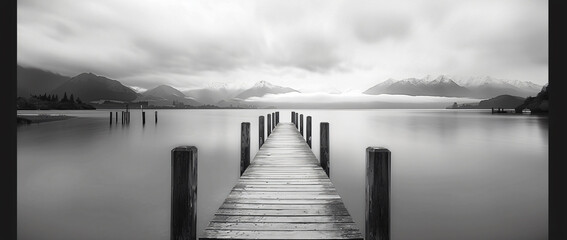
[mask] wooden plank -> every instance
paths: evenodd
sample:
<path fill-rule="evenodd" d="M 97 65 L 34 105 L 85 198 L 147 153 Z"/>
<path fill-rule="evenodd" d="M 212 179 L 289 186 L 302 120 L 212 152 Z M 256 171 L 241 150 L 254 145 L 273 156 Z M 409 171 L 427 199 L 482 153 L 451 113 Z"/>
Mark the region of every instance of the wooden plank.
<path fill-rule="evenodd" d="M 293 123 L 279 123 L 265 141 L 255 156 L 210 222 L 200 239 L 363 239 L 361 234 L 325 171 L 321 167 L 318 160 Z"/>

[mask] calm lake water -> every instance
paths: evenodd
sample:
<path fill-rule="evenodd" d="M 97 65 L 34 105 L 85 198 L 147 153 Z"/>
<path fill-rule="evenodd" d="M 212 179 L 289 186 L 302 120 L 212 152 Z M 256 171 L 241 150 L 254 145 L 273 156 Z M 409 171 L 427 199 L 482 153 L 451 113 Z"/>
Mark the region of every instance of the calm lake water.
<path fill-rule="evenodd" d="M 365 172 L 365 149 L 369 146 L 386 147 L 392 151 L 391 224 L 391 239 L 548 239 L 548 117 L 524 115 L 492 115 L 490 111 L 468 110 L 305 110 L 299 112 L 313 117 L 313 147 L 315 155 L 319 158 L 319 122 L 330 122 L 330 139 L 331 179 L 360 229 L 364 232 Z M 42 240 L 47 239 L 169 239 L 170 201 L 170 150 L 179 145 L 192 145 L 198 147 L 198 224 L 200 234 L 239 178 L 240 122 L 251 122 L 251 156 L 255 155 L 258 148 L 258 116 L 275 110 L 159 110 L 159 123 L 154 125 L 154 110 L 147 110 L 146 126 L 142 127 L 140 110 L 132 110 L 130 125 L 109 124 L 109 110 L 90 111 L 19 111 L 19 113 L 41 113 L 73 115 L 79 118 L 18 127 L 18 206 L 18 239 Z M 280 110 L 280 122 L 290 122 L 290 110 Z"/>

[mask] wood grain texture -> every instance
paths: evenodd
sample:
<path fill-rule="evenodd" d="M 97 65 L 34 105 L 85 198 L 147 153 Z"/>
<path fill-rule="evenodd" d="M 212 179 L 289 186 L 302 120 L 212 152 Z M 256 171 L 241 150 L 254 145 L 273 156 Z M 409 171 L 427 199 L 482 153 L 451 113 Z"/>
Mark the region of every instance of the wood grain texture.
<path fill-rule="evenodd" d="M 199 239 L 363 239 L 362 234 L 354 222 L 332 183 L 302 136 L 294 123 L 275 123 L 277 124 L 237 183 L 228 195 Z M 292 113 L 292 119 L 298 114 Z"/>

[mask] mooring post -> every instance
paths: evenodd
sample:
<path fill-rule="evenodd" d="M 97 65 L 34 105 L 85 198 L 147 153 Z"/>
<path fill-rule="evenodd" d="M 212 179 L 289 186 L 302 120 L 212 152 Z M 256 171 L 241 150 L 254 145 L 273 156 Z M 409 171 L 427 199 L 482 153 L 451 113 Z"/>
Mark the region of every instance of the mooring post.
<path fill-rule="evenodd" d="M 272 121 L 271 114 L 267 114 L 267 137 L 269 137 L 271 133 L 272 127 Z"/>
<path fill-rule="evenodd" d="M 312 148 L 312 139 L 311 141 L 312 135 L 312 118 L 311 116 L 307 116 L 306 119 L 306 141 L 309 147 Z"/>
<path fill-rule="evenodd" d="M 292 111 L 291 116 L 291 122 L 294 123 L 295 123 L 295 113 L 296 112 Z"/>
<path fill-rule="evenodd" d="M 112 113 L 111 111 L 110 114 L 110 125 L 112 125 L 112 119 L 113 121 Z"/>
<path fill-rule="evenodd" d="M 295 113 L 295 125 L 296 129 L 299 129 L 299 124 L 298 119 L 299 113 Z"/>
<path fill-rule="evenodd" d="M 248 122 L 242 122 L 241 125 L 241 148 L 240 169 L 240 175 L 242 175 L 250 163 L 250 123 Z"/>
<path fill-rule="evenodd" d="M 118 122 L 118 112 L 115 112 L 115 121 L 117 125 Z"/>
<path fill-rule="evenodd" d="M 366 151 L 366 211 L 365 226 L 366 230 L 365 235 L 366 240 L 390 240 L 390 207 L 391 153 L 388 149 L 379 147 L 368 147 Z"/>
<path fill-rule="evenodd" d="M 330 155 L 329 132 L 329 123 L 325 122 L 321 122 L 320 125 L 320 159 L 321 157 L 320 164 L 321 166 L 327 175 L 330 177 L 330 158 L 329 153 Z"/>
<path fill-rule="evenodd" d="M 123 125 L 125 122 L 124 115 L 124 111 L 121 111 L 121 121 Z"/>
<path fill-rule="evenodd" d="M 276 112 L 276 127 L 279 123 L 279 112 Z M 275 126 L 274 127 L 275 129 Z"/>
<path fill-rule="evenodd" d="M 155 123 L 159 122 L 158 121 L 158 113 L 159 112 L 155 111 Z"/>
<path fill-rule="evenodd" d="M 259 147 L 260 149 L 264 142 L 264 116 L 259 116 Z"/>
<path fill-rule="evenodd" d="M 181 146 L 173 149 L 171 153 L 171 163 L 172 167 L 171 174 L 171 209 L 170 240 L 197 240 L 197 231 L 196 225 L 197 223 L 197 181 L 198 177 L 197 164 L 197 148 L 193 146 Z"/>
<path fill-rule="evenodd" d="M 303 114 L 300 114 L 300 133 L 302 137 L 304 136 L 303 131 Z"/>
<path fill-rule="evenodd" d="M 145 124 L 145 118 L 146 120 L 145 116 L 145 112 L 142 111 L 142 122 L 144 126 Z"/>

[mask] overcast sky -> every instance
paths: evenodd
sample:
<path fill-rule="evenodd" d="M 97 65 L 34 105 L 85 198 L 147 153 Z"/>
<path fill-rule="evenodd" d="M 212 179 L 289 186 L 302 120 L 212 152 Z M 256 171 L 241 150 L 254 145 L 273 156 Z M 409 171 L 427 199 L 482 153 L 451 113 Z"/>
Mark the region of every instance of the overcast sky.
<path fill-rule="evenodd" d="M 368 1 L 298 0 L 218 1 L 160 0 L 18 0 L 17 54 L 19 64 L 41 68 L 70 76 L 85 72 L 91 72 L 121 81 L 126 85 L 143 88 L 152 88 L 159 84 L 169 84 L 182 90 L 213 85 L 246 86 L 262 80 L 308 92 L 362 91 L 389 78 L 396 79 L 444 74 L 464 76 L 485 76 L 534 82 L 542 85 L 548 82 L 548 3 L 543 0 L 376 0 Z"/>

